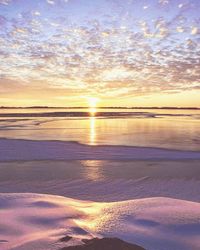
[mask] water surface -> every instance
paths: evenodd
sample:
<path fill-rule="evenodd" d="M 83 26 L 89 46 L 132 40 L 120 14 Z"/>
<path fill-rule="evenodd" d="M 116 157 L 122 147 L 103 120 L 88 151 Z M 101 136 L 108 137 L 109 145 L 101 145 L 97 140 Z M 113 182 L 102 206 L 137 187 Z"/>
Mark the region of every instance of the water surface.
<path fill-rule="evenodd" d="M 155 147 L 190 150 L 200 150 L 200 110 L 189 110 L 181 109 L 177 110 L 157 109 L 72 109 L 43 109 L 1 109 L 0 118 L 0 137 L 39 140 L 53 140 L 76 141 L 86 144 L 95 145 L 125 145 L 136 146 Z"/>

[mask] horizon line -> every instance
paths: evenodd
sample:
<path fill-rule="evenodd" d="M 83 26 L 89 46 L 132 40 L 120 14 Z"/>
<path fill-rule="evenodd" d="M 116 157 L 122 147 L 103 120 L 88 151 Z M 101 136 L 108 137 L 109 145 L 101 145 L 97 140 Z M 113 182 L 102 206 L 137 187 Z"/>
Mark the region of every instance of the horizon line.
<path fill-rule="evenodd" d="M 99 107 L 94 107 L 97 109 L 194 109 L 196 110 L 200 109 L 200 107 L 187 107 L 167 106 L 130 106 L 104 106 L 106 107 L 101 106 Z M 37 109 L 46 109 L 44 108 L 53 109 L 89 109 L 92 107 L 86 106 L 0 106 L 0 109 Z"/>

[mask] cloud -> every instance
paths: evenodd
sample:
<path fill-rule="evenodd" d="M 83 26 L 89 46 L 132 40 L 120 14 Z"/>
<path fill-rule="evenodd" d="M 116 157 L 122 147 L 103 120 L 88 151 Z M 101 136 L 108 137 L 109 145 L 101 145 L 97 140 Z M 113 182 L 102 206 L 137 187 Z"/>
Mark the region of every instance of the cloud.
<path fill-rule="evenodd" d="M 124 15 L 120 20 L 115 11 L 112 17 L 104 13 L 99 16 L 87 15 L 81 22 L 77 21 L 80 16 L 75 19 L 61 9 L 56 4 L 60 1 L 47 0 L 48 4 L 55 5 L 55 9 L 51 11 L 45 16 L 42 9 L 37 6 L 9 19 L 2 14 L 0 18 L 0 25 L 5 27 L 0 36 L 0 71 L 6 74 L 1 77 L 0 88 L 2 93 L 27 92 L 29 96 L 39 90 L 43 92 L 47 91 L 52 97 L 55 92 L 57 98 L 64 93 L 76 95 L 93 94 L 103 96 L 135 96 L 159 93 L 180 92 L 186 89 L 196 89 L 199 82 L 199 60 L 200 52 L 198 23 L 195 18 L 190 21 L 182 11 L 186 6 L 179 7 L 173 16 L 158 15 L 154 18 L 148 19 L 139 15 L 133 19 L 129 11 L 130 5 L 120 7 L 117 11 L 123 10 Z M 155 1 L 161 5 L 170 7 L 172 2 L 165 0 Z M 145 8 L 145 13 L 151 10 L 154 5 Z"/>
<path fill-rule="evenodd" d="M 0 4 L 5 5 L 10 5 L 8 4 L 12 1 L 10 0 L 0 0 Z"/>
<path fill-rule="evenodd" d="M 162 5 L 168 5 L 170 1 L 171 0 L 159 0 L 158 3 Z"/>
<path fill-rule="evenodd" d="M 55 1 L 53 0 L 46 0 L 47 3 L 51 5 L 54 5 L 55 3 Z"/>
<path fill-rule="evenodd" d="M 199 33 L 199 28 L 195 26 L 194 25 L 191 29 L 191 34 L 194 35 L 200 34 Z"/>
<path fill-rule="evenodd" d="M 2 26 L 6 25 L 7 21 L 6 17 L 5 17 L 1 15 L 0 16 L 0 27 L 4 27 Z"/>

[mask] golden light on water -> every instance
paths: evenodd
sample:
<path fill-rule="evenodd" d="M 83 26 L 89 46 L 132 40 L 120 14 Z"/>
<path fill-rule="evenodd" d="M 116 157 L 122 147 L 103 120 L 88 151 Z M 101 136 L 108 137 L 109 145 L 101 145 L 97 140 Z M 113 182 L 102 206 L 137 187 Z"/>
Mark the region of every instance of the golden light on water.
<path fill-rule="evenodd" d="M 102 170 L 102 161 L 98 160 L 84 160 L 80 162 L 82 163 L 82 164 L 85 169 L 85 178 L 89 180 L 96 181 L 98 181 L 105 178 L 104 177 Z"/>
<path fill-rule="evenodd" d="M 93 117 L 94 117 L 97 111 L 96 107 L 93 107 L 89 109 L 90 116 Z"/>
<path fill-rule="evenodd" d="M 91 145 L 95 145 L 96 139 L 96 120 L 95 116 L 97 111 L 97 103 L 99 102 L 99 98 L 95 97 L 88 97 L 87 99 L 89 111 L 89 129 L 90 127 L 89 136 L 89 144 Z"/>
<path fill-rule="evenodd" d="M 91 145 L 95 145 L 96 139 L 96 120 L 95 116 L 92 116 L 88 119 L 90 119 L 90 134 L 89 134 L 90 136 L 89 141 Z"/>

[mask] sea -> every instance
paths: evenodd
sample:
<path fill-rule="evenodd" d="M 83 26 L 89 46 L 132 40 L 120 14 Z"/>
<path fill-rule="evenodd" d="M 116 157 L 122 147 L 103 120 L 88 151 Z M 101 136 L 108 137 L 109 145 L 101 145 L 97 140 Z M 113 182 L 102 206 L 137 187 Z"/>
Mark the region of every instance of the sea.
<path fill-rule="evenodd" d="M 10 108 L 8 109 L 0 108 L 0 138 L 42 140 L 50 140 L 75 141 L 83 144 L 94 145 L 118 145 L 133 146 L 150 147 L 197 151 L 200 151 L 200 109 L 153 109 L 97 108 L 17 108 Z"/>

